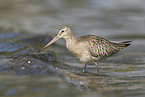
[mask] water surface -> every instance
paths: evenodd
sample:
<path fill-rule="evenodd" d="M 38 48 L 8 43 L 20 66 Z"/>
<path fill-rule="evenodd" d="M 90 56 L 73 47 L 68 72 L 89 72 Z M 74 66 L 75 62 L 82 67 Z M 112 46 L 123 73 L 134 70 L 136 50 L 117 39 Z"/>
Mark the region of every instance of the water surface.
<path fill-rule="evenodd" d="M 4 0 L 0 2 L 0 73 L 0 96 L 5 97 L 12 96 L 17 97 L 24 96 L 31 97 L 35 96 L 40 97 L 54 97 L 58 96 L 63 97 L 67 96 L 72 97 L 119 97 L 145 97 L 144 89 L 145 91 L 145 48 L 145 26 L 145 11 L 144 4 L 143 0 L 116 0 L 107 0 L 109 1 L 101 0 L 40 0 Z M 38 53 L 38 49 L 42 47 L 48 42 L 57 34 L 59 29 L 64 25 L 68 25 L 72 30 L 76 37 L 87 34 L 91 34 L 103 37 L 110 40 L 116 41 L 131 40 L 133 44 L 120 52 L 116 55 L 107 59 L 99 64 L 100 75 L 97 74 L 96 67 L 95 65 L 87 65 L 87 73 L 82 72 L 84 65 L 85 64 L 81 63 L 66 49 L 64 40 L 60 40 L 50 47 Z"/>

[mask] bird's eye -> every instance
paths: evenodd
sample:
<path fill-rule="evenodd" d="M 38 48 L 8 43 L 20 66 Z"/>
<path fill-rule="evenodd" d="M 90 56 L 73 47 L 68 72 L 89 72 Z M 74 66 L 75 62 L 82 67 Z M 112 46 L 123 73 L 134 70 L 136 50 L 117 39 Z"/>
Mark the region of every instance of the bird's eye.
<path fill-rule="evenodd" d="M 63 32 L 64 32 L 64 30 L 60 31 Z"/>

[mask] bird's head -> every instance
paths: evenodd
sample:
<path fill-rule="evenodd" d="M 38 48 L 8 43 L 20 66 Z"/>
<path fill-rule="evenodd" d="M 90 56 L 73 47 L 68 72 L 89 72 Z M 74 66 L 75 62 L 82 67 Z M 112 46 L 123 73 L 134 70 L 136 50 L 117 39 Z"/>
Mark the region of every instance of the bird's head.
<path fill-rule="evenodd" d="M 59 31 L 59 32 L 56 37 L 52 40 L 46 45 L 41 49 L 43 49 L 47 47 L 56 41 L 60 38 L 67 38 L 68 35 L 71 34 L 71 31 L 69 27 L 67 26 L 63 26 Z"/>
<path fill-rule="evenodd" d="M 63 26 L 59 31 L 58 35 L 57 36 L 57 37 L 62 38 L 66 38 L 71 32 L 70 28 L 67 26 Z"/>

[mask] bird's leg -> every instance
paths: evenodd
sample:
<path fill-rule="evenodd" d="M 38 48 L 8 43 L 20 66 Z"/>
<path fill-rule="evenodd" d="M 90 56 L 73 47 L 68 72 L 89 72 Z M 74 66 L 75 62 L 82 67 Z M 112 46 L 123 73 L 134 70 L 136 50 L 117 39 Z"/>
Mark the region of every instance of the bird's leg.
<path fill-rule="evenodd" d="M 83 71 L 84 72 L 86 72 L 86 68 L 87 64 L 85 64 Z"/>
<path fill-rule="evenodd" d="M 99 70 L 98 65 L 100 61 L 101 60 L 96 60 L 98 61 L 93 63 L 96 64 L 96 69 L 98 74 L 99 74 Z"/>
<path fill-rule="evenodd" d="M 99 74 L 98 62 L 94 64 L 96 64 L 97 73 Z"/>

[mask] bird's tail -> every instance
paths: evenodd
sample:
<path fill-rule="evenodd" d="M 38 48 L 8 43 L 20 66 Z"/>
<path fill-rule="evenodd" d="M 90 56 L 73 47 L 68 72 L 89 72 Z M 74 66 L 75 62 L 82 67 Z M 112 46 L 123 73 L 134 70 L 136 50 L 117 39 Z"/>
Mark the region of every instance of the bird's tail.
<path fill-rule="evenodd" d="M 129 46 L 130 44 L 131 46 L 131 43 L 129 43 L 133 41 L 129 41 L 117 42 L 119 41 L 115 42 L 117 41 L 111 41 L 114 43 L 114 47 L 118 48 L 118 50 L 120 50 Z"/>
<path fill-rule="evenodd" d="M 126 48 L 128 46 L 132 44 L 129 42 L 133 42 L 131 41 L 123 41 L 125 42 L 121 42 L 122 45 L 123 43 Z"/>

